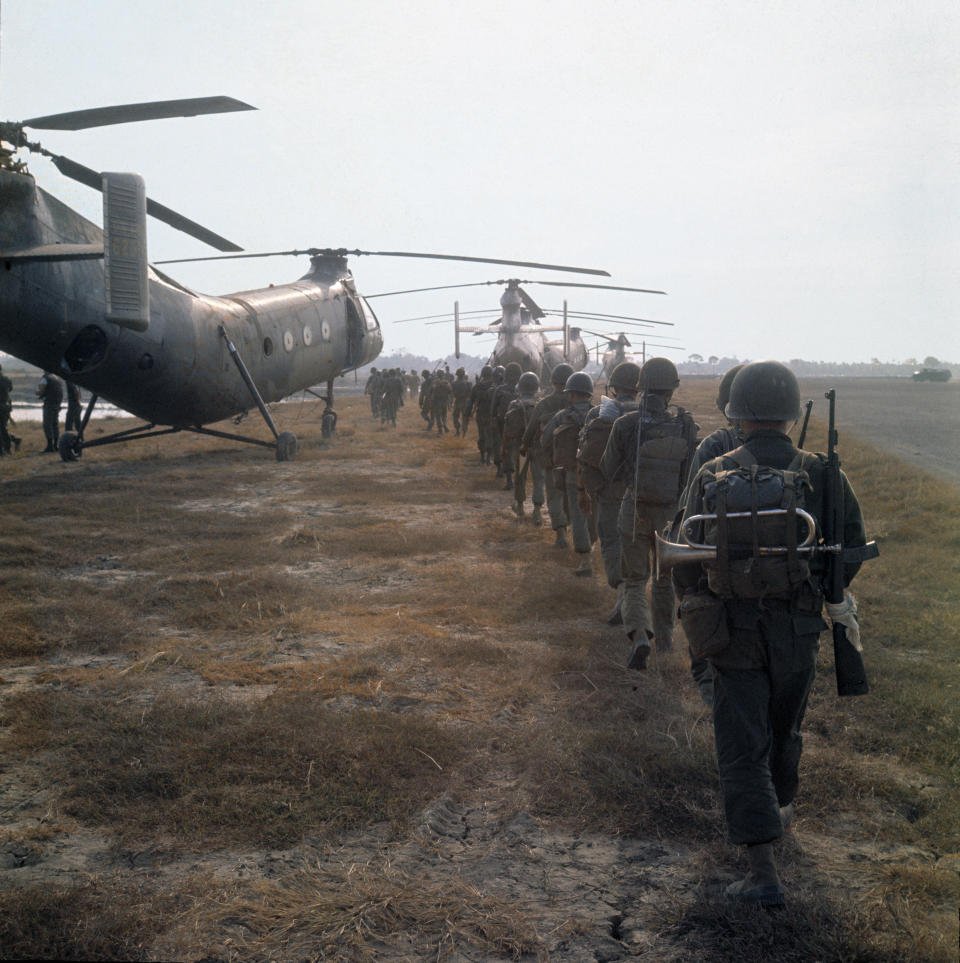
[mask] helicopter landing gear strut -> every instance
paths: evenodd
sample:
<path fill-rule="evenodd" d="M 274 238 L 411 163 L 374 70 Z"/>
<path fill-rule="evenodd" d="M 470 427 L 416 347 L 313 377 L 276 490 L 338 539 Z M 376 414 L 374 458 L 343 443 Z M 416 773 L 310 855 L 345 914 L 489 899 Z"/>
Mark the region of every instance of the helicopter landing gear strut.
<path fill-rule="evenodd" d="M 84 445 L 83 436 L 99 396 L 95 393 L 91 395 L 77 432 L 64 432 L 58 439 L 58 451 L 62 460 L 66 462 L 72 462 L 81 458 Z"/>
<path fill-rule="evenodd" d="M 325 409 L 322 416 L 321 423 L 321 434 L 324 439 L 329 439 L 334 437 L 336 433 L 337 415 L 333 406 L 333 379 L 329 379 L 327 385 L 327 394 L 324 399 L 325 403 Z"/>
<path fill-rule="evenodd" d="M 257 406 L 264 420 L 274 436 L 277 462 L 294 461 L 297 451 L 297 440 L 295 435 L 290 431 L 279 432 L 260 394 L 234 345 L 229 338 L 222 324 L 219 331 L 238 370 Z"/>

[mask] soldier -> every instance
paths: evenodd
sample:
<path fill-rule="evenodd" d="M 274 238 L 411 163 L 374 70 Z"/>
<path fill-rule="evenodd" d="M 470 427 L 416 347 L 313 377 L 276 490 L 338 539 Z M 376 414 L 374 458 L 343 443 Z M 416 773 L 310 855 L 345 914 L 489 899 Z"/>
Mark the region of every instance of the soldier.
<path fill-rule="evenodd" d="M 686 503 L 690 485 L 702 466 L 712 459 L 738 448 L 745 440 L 738 422 L 728 420 L 728 426 L 719 428 L 701 441 L 692 458 L 685 489 L 681 497 L 680 507 L 681 511 Z M 704 658 L 696 658 L 691 649 L 691 673 L 697 685 L 702 699 L 708 707 L 712 707 L 713 697 L 712 674 L 709 662 Z M 736 375 L 744 365 L 740 364 L 729 369 L 722 378 L 718 389 L 717 404 L 720 411 L 724 414 L 729 400 L 731 385 Z"/>
<path fill-rule="evenodd" d="M 642 394 L 638 409 L 624 415 L 614 423 L 599 467 L 606 484 L 615 484 L 621 480 L 626 484 L 619 517 L 623 586 L 621 594 L 621 615 L 624 629 L 633 646 L 627 667 L 644 670 L 654 638 L 659 652 L 672 648 L 674 616 L 674 594 L 669 574 L 652 581 L 652 618 L 645 589 L 652 573 L 656 532 L 674 517 L 689 463 L 695 447 L 697 427 L 690 415 L 681 408 L 671 412 L 668 407 L 679 378 L 676 367 L 667 358 L 651 358 L 641 368 L 639 386 Z"/>
<path fill-rule="evenodd" d="M 63 384 L 59 378 L 45 371 L 37 387 L 37 396 L 43 400 L 43 428 L 47 444 L 42 453 L 56 452 L 59 439 L 59 415 L 63 400 Z"/>
<path fill-rule="evenodd" d="M 633 362 L 622 362 L 611 373 L 608 384 L 611 397 L 604 397 L 599 405 L 591 409 L 586 418 L 578 453 L 579 482 L 578 486 L 579 508 L 584 514 L 593 516 L 608 584 L 617 592 L 617 603 L 608 617 L 608 623 L 612 625 L 622 624 L 621 605 L 622 583 L 621 544 L 618 520 L 626 483 L 623 473 L 608 482 L 600 470 L 601 460 L 614 422 L 622 415 L 637 408 L 636 399 L 641 368 Z"/>
<path fill-rule="evenodd" d="M 785 900 L 771 848 L 792 819 L 802 745 L 799 732 L 815 674 L 819 633 L 827 627 L 822 617 L 823 593 L 816 561 L 810 561 L 808 578 L 788 579 L 783 590 L 752 599 L 734 591 L 719 598 L 707 592 L 719 605 L 730 642 L 709 655 L 714 677 L 713 714 L 716 750 L 730 842 L 747 847 L 749 875 L 725 889 L 728 898 L 761 905 L 781 905 Z M 800 466 L 810 480 L 804 490 L 803 508 L 813 516 L 820 531 L 826 520 L 824 495 L 827 485 L 824 457 L 796 450 L 785 431 L 801 412 L 798 381 L 786 366 L 772 360 L 746 364 L 732 382 L 726 414 L 738 421 L 746 438 L 743 446 L 704 465 L 690 486 L 684 517 L 708 513 L 704 494 L 716 472 L 748 464 L 780 471 Z M 866 544 L 862 512 L 848 480 L 841 474 L 838 485 L 844 508 L 842 543 L 845 549 Z M 713 574 L 698 561 L 675 566 L 674 577 L 680 592 L 705 592 L 704 581 L 713 589 L 719 564 L 713 564 Z M 843 601 L 826 607 L 833 622 L 843 625 L 854 648 L 860 645 L 855 602 L 847 590 Z M 843 564 L 843 584 L 847 587 L 858 570 L 859 561 Z M 779 564 L 789 566 L 786 553 Z M 694 528 L 693 538 L 704 537 Z"/>
<path fill-rule="evenodd" d="M 569 377 L 565 386 L 567 405 L 553 416 L 544 428 L 541 438 L 542 446 L 551 450 L 555 473 L 562 473 L 563 485 L 572 532 L 575 552 L 580 556 L 575 574 L 582 576 L 592 576 L 590 557 L 593 540 L 589 517 L 583 514 L 578 504 L 576 455 L 580 433 L 592 404 L 593 381 L 585 372 L 576 372 Z"/>
<path fill-rule="evenodd" d="M 487 450 L 487 437 L 489 418 L 489 405 L 490 401 L 489 392 L 493 384 L 493 368 L 489 365 L 483 365 L 478 382 L 472 387 L 466 413 L 467 420 L 474 413 L 477 427 L 477 445 L 481 464 L 489 464 L 490 460 Z"/>
<path fill-rule="evenodd" d="M 473 387 L 466 377 L 465 369 L 461 367 L 456 370 L 456 377 L 452 385 L 453 395 L 453 422 L 455 429 L 455 435 L 466 437 L 469 416 L 468 409 Z"/>
<path fill-rule="evenodd" d="M 453 397 L 452 385 L 444 373 L 436 375 L 432 382 L 430 400 L 432 418 L 436 425 L 438 434 L 448 433 L 447 418 L 448 409 Z"/>
<path fill-rule="evenodd" d="M 371 367 L 369 375 L 365 384 L 364 393 L 370 397 L 371 415 L 374 418 L 379 417 L 380 399 L 382 395 L 382 377 L 376 367 Z"/>
<path fill-rule="evenodd" d="M 497 390 L 503 385 L 505 376 L 505 367 L 498 365 L 493 368 L 492 382 L 487 391 L 487 406 L 489 413 L 485 441 L 488 464 L 492 463 L 496 465 L 497 471 L 497 477 L 502 477 L 502 467 L 500 461 L 500 438 L 493 417 L 493 404 Z"/>
<path fill-rule="evenodd" d="M 501 460 L 502 438 L 506 411 L 510 404 L 517 396 L 517 383 L 522 373 L 522 367 L 516 362 L 511 362 L 505 367 L 503 383 L 493 391 L 491 406 L 491 426 L 494 436 L 495 458 L 498 468 L 496 477 L 505 476 L 504 490 L 513 490 L 512 469 Z"/>
<path fill-rule="evenodd" d="M 396 428 L 398 408 L 403 405 L 403 397 L 405 389 L 403 378 L 399 369 L 390 369 L 386 374 L 383 380 L 383 393 L 381 401 L 381 424 L 385 424 L 389 421 Z"/>
<path fill-rule="evenodd" d="M 514 512 L 519 516 L 524 515 L 525 487 L 525 476 L 521 478 L 520 459 L 519 454 L 523 438 L 529 422 L 532 418 L 539 386 L 539 377 L 534 372 L 526 372 L 520 376 L 517 385 L 518 398 L 511 402 L 504 417 L 501 458 L 503 464 L 507 465 L 507 477 L 514 476 Z"/>
<path fill-rule="evenodd" d="M 426 430 L 431 430 L 434 425 L 431 398 L 433 377 L 430 371 L 424 369 L 421 374 L 421 378 L 418 402 L 422 417 L 426 423 Z"/>
<path fill-rule="evenodd" d="M 2 373 L 2 366 L 0 366 L 0 456 L 12 454 L 11 446 L 18 451 L 21 440 L 10 433 L 8 429 L 12 410 L 12 396 L 13 384 L 10 378 Z"/>
<path fill-rule="evenodd" d="M 556 535 L 555 546 L 561 548 L 569 547 L 566 535 L 568 520 L 564 504 L 565 499 L 563 489 L 554 484 L 552 457 L 552 452 L 541 445 L 542 431 L 553 416 L 566 406 L 566 395 L 564 390 L 567 379 L 574 373 L 572 367 L 565 362 L 556 366 L 551 373 L 552 392 L 537 402 L 523 438 L 520 451 L 521 456 L 530 455 L 530 469 L 533 479 L 533 521 L 536 526 L 542 524 L 541 507 L 546 499 L 552 527 Z"/>
<path fill-rule="evenodd" d="M 81 395 L 79 387 L 73 381 L 66 381 L 67 411 L 66 410 L 65 430 L 70 431 L 79 432 L 81 423 Z"/>
<path fill-rule="evenodd" d="M 411 398 L 417 396 L 419 390 L 420 378 L 415 369 L 411 369 L 409 373 L 405 377 L 405 381 L 407 392 Z"/>

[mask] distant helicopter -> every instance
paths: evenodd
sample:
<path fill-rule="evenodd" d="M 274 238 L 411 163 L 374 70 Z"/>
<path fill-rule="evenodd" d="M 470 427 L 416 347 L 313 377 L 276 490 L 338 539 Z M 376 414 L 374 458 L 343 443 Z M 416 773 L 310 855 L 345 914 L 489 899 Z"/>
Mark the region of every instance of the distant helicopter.
<path fill-rule="evenodd" d="M 459 303 L 455 303 L 453 315 L 444 315 L 445 322 L 453 321 L 456 358 L 461 354 L 461 334 L 497 334 L 497 341 L 489 357 L 489 364 L 505 366 L 512 362 L 518 363 L 522 370 L 536 373 L 544 383 L 548 381 L 553 370 L 560 362 L 570 364 L 576 372 L 588 364 L 589 353 L 581 335 L 581 327 L 569 325 L 570 317 L 600 320 L 604 317 L 593 313 L 568 313 L 566 301 L 554 324 L 541 324 L 542 319 L 554 320 L 520 285 L 537 284 L 562 287 L 593 288 L 645 293 L 664 294 L 655 290 L 600 284 L 509 279 L 421 289 L 417 292 L 486 285 L 503 285 L 505 289 L 500 299 L 500 317 L 488 324 L 466 326 L 462 324 Z M 559 333 L 562 337 L 550 339 L 548 333 Z M 644 321 L 644 325 L 668 323 Z"/>
<path fill-rule="evenodd" d="M 241 247 L 146 197 L 143 179 L 134 173 L 99 173 L 28 140 L 24 129 L 73 130 L 137 121 L 256 109 L 226 96 L 114 106 L 0 123 L 0 349 L 45 370 L 59 374 L 93 393 L 78 430 L 61 435 L 59 450 L 64 461 L 76 460 L 87 447 L 188 431 L 274 448 L 278 462 L 294 458 L 298 441 L 290 431 L 279 432 L 266 405 L 326 380 L 324 434 L 333 426 L 333 379 L 376 359 L 384 345 L 380 325 L 367 300 L 357 293 L 346 255 L 373 254 L 522 266 L 608 276 L 603 270 L 456 255 L 317 249 L 226 256 L 255 257 L 285 254 L 310 257 L 310 270 L 296 282 L 214 297 L 196 293 L 147 262 L 147 213 L 221 251 L 241 251 Z M 48 157 L 63 174 L 104 193 L 103 230 L 38 186 L 16 153 L 22 148 Z M 95 404 L 101 397 L 146 422 L 141 426 L 89 440 L 83 437 Z M 255 404 L 274 436 L 271 442 L 205 427 L 246 412 Z"/>

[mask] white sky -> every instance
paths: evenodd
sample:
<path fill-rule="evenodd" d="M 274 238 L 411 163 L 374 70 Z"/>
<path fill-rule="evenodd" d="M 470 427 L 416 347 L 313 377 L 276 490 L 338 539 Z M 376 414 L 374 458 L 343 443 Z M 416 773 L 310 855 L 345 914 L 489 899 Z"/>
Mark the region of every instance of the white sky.
<path fill-rule="evenodd" d="M 127 125 L 86 132 L 31 132 L 44 146 L 96 169 L 139 171 L 151 196 L 254 251 L 320 246 L 474 254 L 607 268 L 614 283 L 664 289 L 668 297 L 530 287 L 539 304 L 654 318 L 674 322 L 673 336 L 688 354 L 864 361 L 927 356 L 960 363 L 960 5 L 954 0 L 634 2 L 568 0 L 458 3 L 427 0 L 189 0 L 6 0 L 2 5 L 0 116 L 13 119 L 118 103 L 225 94 L 257 106 L 257 112 Z M 463 311 L 497 306 L 499 287 L 376 299 L 388 352 L 401 348 L 438 357 L 452 350 L 452 331 L 395 319 L 450 310 L 456 296 Z M 361 293 L 520 276 L 562 281 L 568 275 L 441 262 L 361 258 L 351 264 Z M 276 259 L 176 266 L 170 273 L 202 291 L 219 294 L 292 280 L 306 272 L 306 260 Z M 99 222 L 99 195 L 64 179 L 43 160 L 29 162 L 43 186 Z M 151 220 L 151 260 L 215 252 Z M 464 349 L 482 355 L 481 344 L 467 340 Z"/>

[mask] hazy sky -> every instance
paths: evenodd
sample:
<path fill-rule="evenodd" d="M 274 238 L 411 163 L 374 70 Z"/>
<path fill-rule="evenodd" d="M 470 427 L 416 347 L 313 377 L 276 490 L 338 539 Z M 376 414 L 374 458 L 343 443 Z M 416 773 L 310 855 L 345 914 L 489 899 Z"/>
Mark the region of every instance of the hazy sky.
<path fill-rule="evenodd" d="M 151 196 L 255 251 L 321 246 L 484 255 L 606 268 L 615 283 L 665 289 L 668 297 L 529 287 L 542 306 L 627 314 L 669 321 L 683 350 L 664 353 L 865 361 L 936 357 L 960 363 L 960 5 L 954 0 L 651 2 L 517 0 L 513 2 L 172 0 L 156 3 L 104 0 L 4 0 L 0 46 L 0 115 L 12 119 L 115 103 L 227 94 L 259 107 L 257 112 L 137 124 L 86 132 L 34 132 L 45 147 L 97 169 L 139 171 Z M 439 357 L 452 349 L 452 331 L 392 320 L 450 310 L 456 296 L 463 311 L 497 306 L 498 287 L 376 299 L 388 351 L 401 348 Z M 351 263 L 361 293 L 520 276 L 562 281 L 563 274 L 363 257 Z M 223 293 L 292 280 L 306 272 L 306 260 L 278 259 L 176 267 L 170 273 L 201 291 Z M 36 157 L 29 163 L 45 187 L 99 221 L 99 195 L 66 180 Z M 201 244 L 151 221 L 150 259 L 207 254 Z"/>

